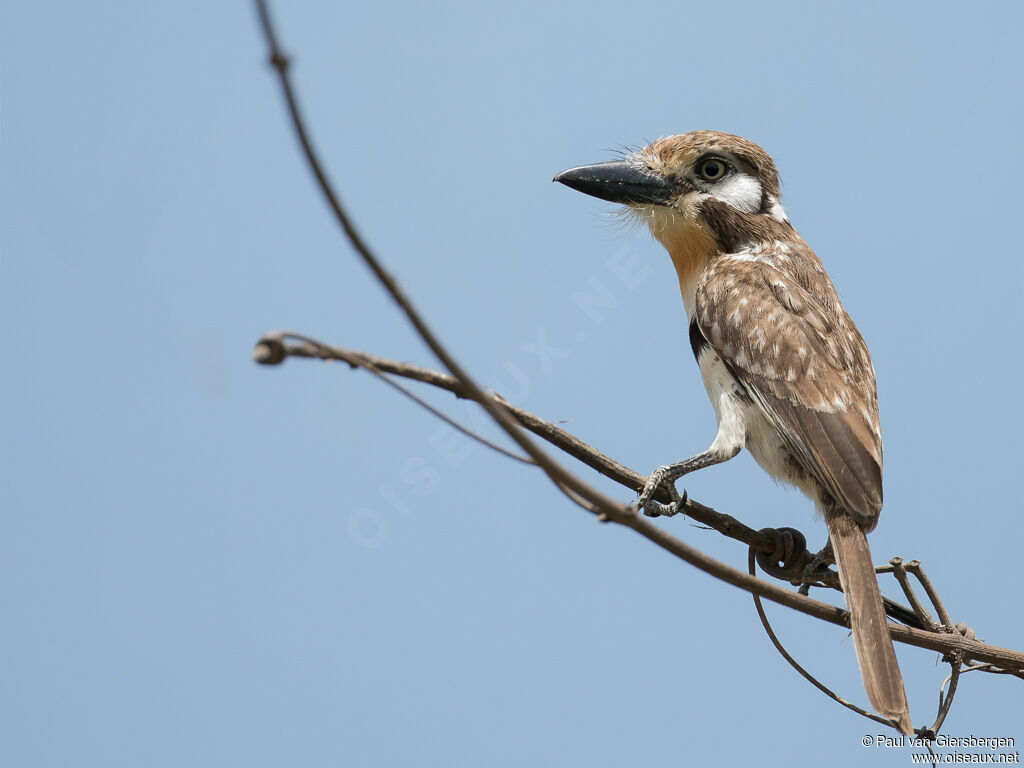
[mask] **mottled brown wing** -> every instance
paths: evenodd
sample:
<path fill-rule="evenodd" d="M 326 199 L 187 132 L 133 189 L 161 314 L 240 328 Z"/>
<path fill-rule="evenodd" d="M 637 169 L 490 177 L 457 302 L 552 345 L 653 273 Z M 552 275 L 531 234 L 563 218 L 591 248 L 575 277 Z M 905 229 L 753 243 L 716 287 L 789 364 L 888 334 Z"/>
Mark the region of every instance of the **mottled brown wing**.
<path fill-rule="evenodd" d="M 867 349 L 856 327 L 840 305 L 834 289 L 812 253 L 809 268 L 795 273 L 790 258 L 753 260 L 725 257 L 708 268 L 697 286 L 696 317 L 700 330 L 780 435 L 796 461 L 815 478 L 841 508 L 852 515 L 869 530 L 874 527 L 882 503 L 881 446 L 874 375 Z"/>

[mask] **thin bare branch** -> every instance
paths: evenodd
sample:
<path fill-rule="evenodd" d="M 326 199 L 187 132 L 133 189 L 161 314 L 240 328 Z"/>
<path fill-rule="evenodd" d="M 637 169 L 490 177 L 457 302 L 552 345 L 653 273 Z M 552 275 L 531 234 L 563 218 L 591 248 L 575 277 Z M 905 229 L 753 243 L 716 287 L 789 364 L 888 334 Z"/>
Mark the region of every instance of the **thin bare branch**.
<path fill-rule="evenodd" d="M 498 396 L 486 393 L 454 358 L 418 312 L 407 295 L 362 238 L 341 203 L 313 147 L 290 79 L 288 58 L 283 54 L 265 0 L 254 0 L 272 64 L 278 76 L 292 125 L 308 164 L 334 216 L 353 248 L 451 376 L 328 346 L 304 337 L 294 336 L 301 343 L 287 346 L 283 337 L 266 336 L 253 352 L 259 363 L 276 363 L 291 355 L 343 360 L 352 366 L 365 368 L 471 436 L 482 440 L 392 381 L 387 374 L 405 376 L 438 386 L 478 403 L 505 433 L 546 474 L 561 493 L 605 522 L 612 522 L 628 527 L 653 543 L 712 576 L 764 598 L 840 626 L 850 626 L 847 612 L 728 566 L 677 539 L 630 507 L 610 498 L 555 461 L 522 429 L 528 430 L 605 475 L 635 490 L 642 488 L 646 479 L 558 428 L 509 404 Z M 931 632 L 907 626 L 888 625 L 893 640 L 941 652 L 954 659 L 970 659 L 990 663 L 1011 674 L 1024 674 L 1024 654 L 978 642 L 972 634 L 950 631 L 951 624 L 928 581 L 917 574 L 944 624 L 943 631 Z M 773 553 L 771 537 L 689 499 L 683 511 L 694 519 L 748 545 L 753 551 Z M 493 443 L 488 446 L 506 452 Z"/>
<path fill-rule="evenodd" d="M 836 702 L 860 715 L 880 724 L 898 730 L 898 725 L 891 721 L 854 704 L 838 695 L 818 680 L 791 656 L 776 635 L 768 619 L 759 595 L 754 594 L 753 599 L 758 616 L 767 635 L 778 652 L 790 666 L 815 687 Z M 752 547 L 748 555 L 748 571 L 751 575 L 755 575 L 756 552 Z"/>
<path fill-rule="evenodd" d="M 892 573 L 902 589 L 916 615 L 923 626 L 934 631 L 940 631 L 942 625 L 933 618 L 919 598 L 909 582 L 906 569 L 903 563 L 903 558 L 895 557 L 890 560 L 889 566 L 878 570 L 883 573 L 888 572 Z"/>
<path fill-rule="evenodd" d="M 329 348 L 311 337 L 292 332 L 281 332 L 274 334 L 269 334 L 254 348 L 253 356 L 256 361 L 266 364 L 270 339 L 274 338 L 282 343 L 289 338 L 298 340 L 301 344 L 321 354 L 310 354 L 321 359 L 337 359 L 346 362 L 350 367 L 363 369 L 456 430 L 482 445 L 512 460 L 534 466 L 534 461 L 516 454 L 472 431 L 430 404 L 397 382 L 374 364 L 366 356 L 335 348 Z M 329 350 L 331 354 L 324 354 Z"/>
<path fill-rule="evenodd" d="M 382 372 L 418 381 L 449 391 L 457 397 L 469 399 L 465 390 L 455 377 L 426 368 L 328 344 L 296 334 L 271 333 L 260 339 L 253 351 L 254 360 L 264 364 L 278 364 L 288 357 L 331 359 L 373 367 Z M 636 492 L 644 488 L 645 476 L 629 468 L 552 423 L 509 403 L 497 394 L 491 394 L 494 401 L 524 427 L 569 455 L 608 478 Z M 688 498 L 683 511 L 687 516 L 727 536 L 766 553 L 773 552 L 774 544 L 771 538 L 728 515 Z M 668 493 L 661 488 L 655 498 L 664 502 L 670 501 Z"/>
<path fill-rule="evenodd" d="M 324 196 L 350 244 L 408 319 L 420 337 L 465 390 L 466 396 L 479 403 L 491 417 L 530 457 L 544 471 L 560 490 L 571 490 L 570 498 L 581 498 L 594 507 L 607 513 L 621 505 L 584 482 L 555 462 L 528 437 L 504 409 L 493 401 L 449 352 L 413 305 L 404 291 L 371 250 L 357 230 L 340 201 L 313 146 L 294 91 L 289 72 L 289 61 L 280 46 L 266 0 L 255 0 L 259 18 L 269 51 L 269 61 L 277 73 L 293 127 L 309 166 Z"/>
<path fill-rule="evenodd" d="M 940 623 L 951 631 L 955 629 L 952 621 L 930 580 L 923 571 L 920 561 L 913 560 L 906 564 L 907 571 L 913 573 L 922 585 L 929 599 L 932 603 L 939 617 Z"/>
<path fill-rule="evenodd" d="M 954 700 L 961 672 L 962 662 L 960 658 L 956 657 L 951 660 L 951 674 L 945 678 L 940 688 L 938 711 L 934 722 L 927 730 L 925 735 L 933 739 L 941 728 Z M 942 694 L 948 681 L 949 688 L 948 693 Z"/>
<path fill-rule="evenodd" d="M 709 557 L 672 536 L 650 521 L 624 506 L 616 506 L 613 513 L 586 506 L 603 521 L 625 525 L 672 554 L 717 578 L 752 593 L 836 625 L 849 627 L 846 611 L 746 574 Z M 285 343 L 279 334 L 267 334 L 257 344 L 252 355 L 261 364 L 279 364 L 290 356 L 309 358 L 346 360 L 347 356 L 360 356 L 380 370 L 437 386 L 463 398 L 459 382 L 451 376 L 417 366 L 325 344 Z M 992 663 L 1009 674 L 1024 674 L 1024 653 L 989 645 L 957 634 L 935 633 L 919 628 L 891 624 L 889 630 L 894 640 L 941 653 L 962 652 L 964 657 Z M 493 395 L 494 400 L 528 428 L 558 447 L 571 446 L 570 454 L 596 469 L 618 466 L 618 470 L 605 474 L 628 487 L 636 489 L 630 478 L 642 477 L 556 426 Z M 767 544 L 767 552 L 775 545 L 767 537 L 729 516 L 723 516 L 731 522 L 720 527 L 707 523 L 726 535 L 741 528 L 753 532 L 752 540 L 739 536 L 732 537 L 756 548 Z M 705 523 L 700 516 L 705 509 L 719 516 L 713 509 L 694 503 L 693 511 L 688 505 L 687 514 Z"/>

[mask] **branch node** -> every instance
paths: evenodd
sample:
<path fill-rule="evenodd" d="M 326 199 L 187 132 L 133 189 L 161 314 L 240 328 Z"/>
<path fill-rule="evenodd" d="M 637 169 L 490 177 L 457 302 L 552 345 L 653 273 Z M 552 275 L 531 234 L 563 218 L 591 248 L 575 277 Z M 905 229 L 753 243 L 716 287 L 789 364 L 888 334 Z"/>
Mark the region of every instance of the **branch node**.
<path fill-rule="evenodd" d="M 277 334 L 267 334 L 260 339 L 253 349 L 252 353 L 252 357 L 255 362 L 262 365 L 278 365 L 282 363 L 287 356 L 285 346 L 282 338 Z"/>

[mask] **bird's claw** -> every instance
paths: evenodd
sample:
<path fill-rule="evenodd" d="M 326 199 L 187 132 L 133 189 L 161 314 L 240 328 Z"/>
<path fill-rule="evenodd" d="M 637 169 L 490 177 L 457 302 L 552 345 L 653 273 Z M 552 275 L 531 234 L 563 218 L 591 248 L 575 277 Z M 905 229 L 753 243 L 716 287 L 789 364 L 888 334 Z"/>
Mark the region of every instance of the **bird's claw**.
<path fill-rule="evenodd" d="M 685 488 L 681 495 L 676 488 L 674 480 L 667 478 L 670 468 L 666 466 L 660 466 L 651 473 L 646 482 L 635 503 L 637 510 L 648 517 L 670 517 L 680 513 L 687 503 L 688 498 Z M 665 488 L 672 501 L 668 504 L 656 501 L 652 498 L 661 486 Z"/>

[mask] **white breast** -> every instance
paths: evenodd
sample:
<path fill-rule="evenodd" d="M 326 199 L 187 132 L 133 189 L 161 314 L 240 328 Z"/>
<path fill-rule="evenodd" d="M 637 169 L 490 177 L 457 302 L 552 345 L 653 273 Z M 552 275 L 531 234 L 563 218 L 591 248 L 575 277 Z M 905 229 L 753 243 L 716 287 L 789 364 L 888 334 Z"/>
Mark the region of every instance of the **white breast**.
<path fill-rule="evenodd" d="M 715 410 L 718 427 L 718 432 L 710 450 L 726 454 L 746 446 L 747 424 L 751 417 L 749 404 L 744 402 L 739 384 L 735 380 L 716 352 L 706 345 L 699 355 L 698 362 L 705 388 Z"/>

